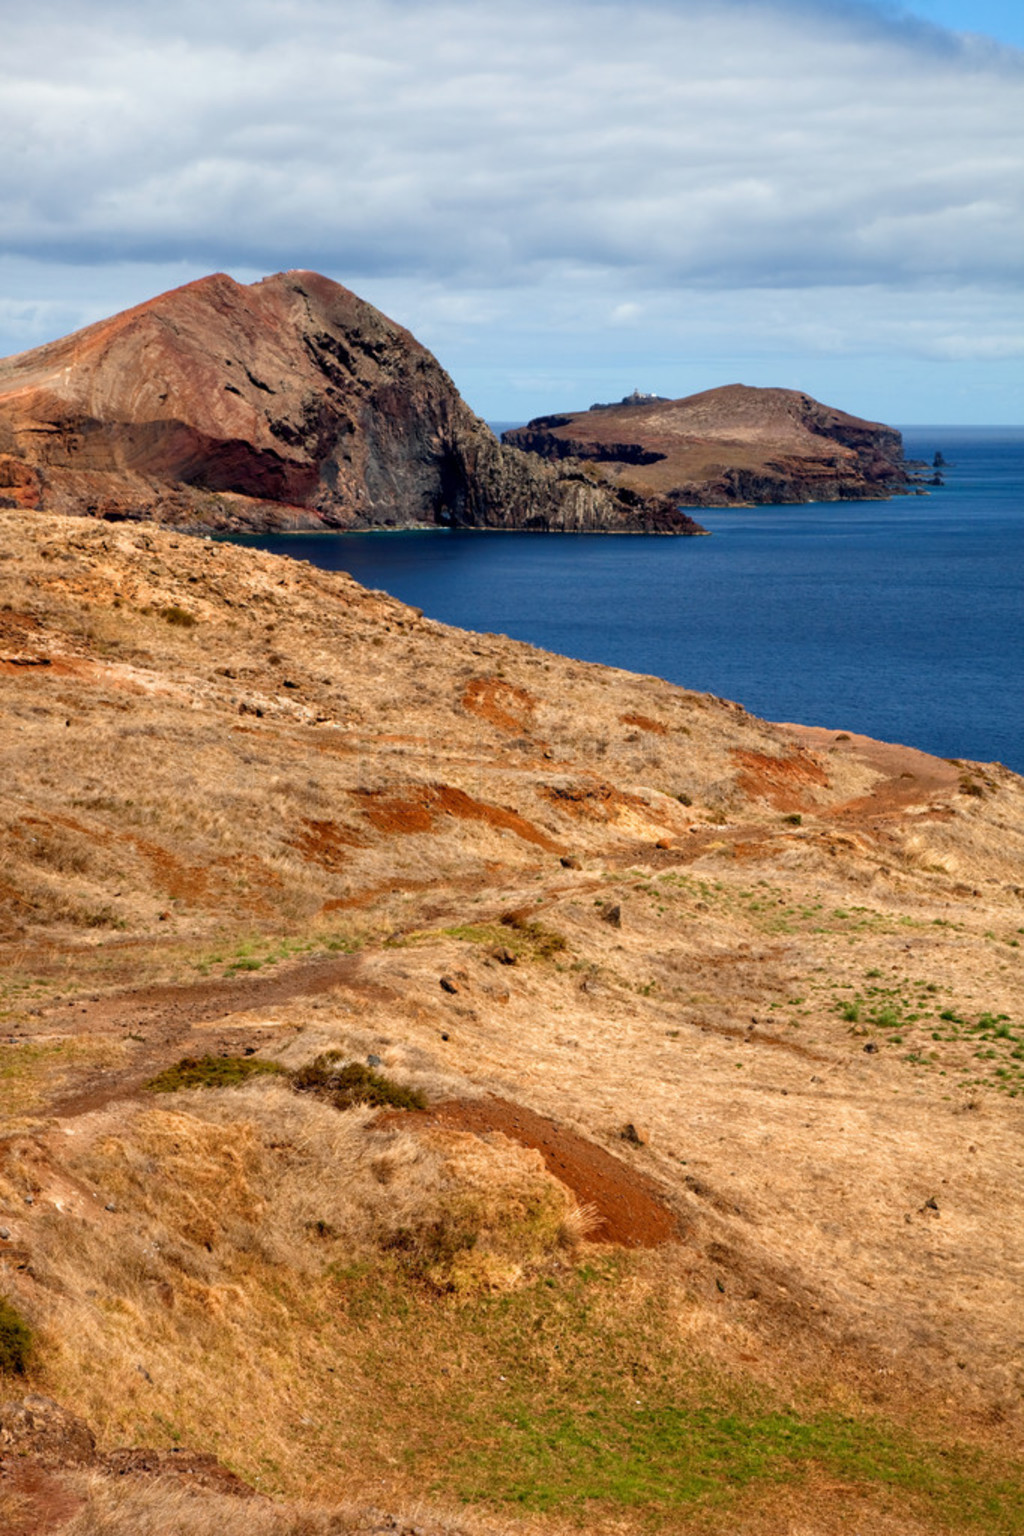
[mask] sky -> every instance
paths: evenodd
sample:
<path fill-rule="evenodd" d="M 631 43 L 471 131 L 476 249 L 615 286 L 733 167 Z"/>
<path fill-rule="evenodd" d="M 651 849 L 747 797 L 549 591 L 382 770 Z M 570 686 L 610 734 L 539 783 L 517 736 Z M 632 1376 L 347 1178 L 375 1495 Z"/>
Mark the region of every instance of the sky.
<path fill-rule="evenodd" d="M 344 283 L 409 328 L 437 355 L 471 406 L 488 420 L 513 421 L 620 397 L 635 388 L 674 397 L 733 382 L 798 388 L 845 410 L 898 424 L 1024 422 L 1024 9 L 1014 0 L 462 0 L 106 0 L 0 0 L 0 356 L 28 348 L 216 269 L 249 283 L 278 270 L 312 267 Z"/>

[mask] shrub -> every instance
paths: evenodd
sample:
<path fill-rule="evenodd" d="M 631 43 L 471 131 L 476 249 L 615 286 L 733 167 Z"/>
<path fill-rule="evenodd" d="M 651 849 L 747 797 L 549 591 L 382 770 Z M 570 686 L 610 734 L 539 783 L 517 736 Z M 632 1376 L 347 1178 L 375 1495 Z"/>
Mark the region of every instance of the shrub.
<path fill-rule="evenodd" d="M 24 1374 L 32 1346 L 32 1334 L 30 1329 L 10 1302 L 0 1296 L 0 1375 Z"/>
<path fill-rule="evenodd" d="M 567 940 L 562 934 L 554 930 L 545 928 L 542 924 L 528 920 L 516 912 L 509 912 L 502 916 L 500 923 L 521 935 L 529 944 L 536 958 L 547 959 L 567 949 Z"/>
<path fill-rule="evenodd" d="M 344 1060 L 344 1052 L 332 1050 L 317 1056 L 312 1062 L 292 1073 L 292 1086 L 296 1092 L 308 1092 L 342 1110 L 361 1104 L 384 1108 L 421 1109 L 426 1108 L 426 1098 L 420 1091 L 402 1086 L 363 1064 Z"/>
<path fill-rule="evenodd" d="M 193 614 L 177 605 L 171 605 L 159 610 L 160 615 L 169 625 L 185 628 L 191 628 L 197 625 L 198 621 Z"/>
<path fill-rule="evenodd" d="M 207 1056 L 198 1058 L 186 1057 L 162 1072 L 145 1084 L 146 1089 L 156 1092 L 169 1092 L 202 1087 L 227 1087 L 238 1086 L 254 1076 L 262 1074 L 283 1074 L 286 1070 L 277 1063 L 256 1057 L 220 1056 Z"/>

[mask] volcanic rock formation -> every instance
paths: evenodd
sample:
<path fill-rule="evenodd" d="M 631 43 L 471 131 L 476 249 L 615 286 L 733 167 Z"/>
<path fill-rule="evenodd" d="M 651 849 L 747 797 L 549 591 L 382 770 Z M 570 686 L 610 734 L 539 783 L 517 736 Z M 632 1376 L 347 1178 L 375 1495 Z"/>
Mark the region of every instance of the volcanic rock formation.
<path fill-rule="evenodd" d="M 406 331 L 342 286 L 314 273 L 293 270 L 244 287 L 222 273 L 202 279 L 41 348 L 0 361 L 0 504 L 121 519 L 148 519 L 200 528 L 263 530 L 282 526 L 344 529 L 433 525 L 535 530 L 694 533 L 704 531 L 660 496 L 614 484 L 590 463 L 549 466 L 498 443 L 486 425 L 473 415 L 433 356 Z"/>
<path fill-rule="evenodd" d="M 597 406 L 588 411 L 541 417 L 504 435 L 503 442 L 556 461 L 564 458 L 599 462 L 621 487 L 693 505 L 883 499 L 911 483 L 897 430 L 847 414 L 793 390 L 730 385 L 677 400 L 628 397 L 617 406 Z"/>

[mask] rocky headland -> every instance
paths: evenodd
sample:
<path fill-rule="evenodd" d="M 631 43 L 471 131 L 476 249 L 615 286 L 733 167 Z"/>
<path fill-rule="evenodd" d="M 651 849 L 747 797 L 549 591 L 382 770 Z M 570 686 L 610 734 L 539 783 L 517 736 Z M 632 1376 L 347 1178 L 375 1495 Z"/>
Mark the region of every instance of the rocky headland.
<path fill-rule="evenodd" d="M 616 405 L 597 405 L 586 411 L 545 416 L 504 434 L 503 441 L 555 463 L 565 459 L 599 464 L 624 489 L 669 497 L 670 501 L 699 506 L 879 499 L 907 490 L 913 483 L 898 430 L 821 404 L 802 392 L 776 388 L 752 388 L 737 383 L 673 401 L 635 394 Z"/>
<path fill-rule="evenodd" d="M 220 273 L 187 285 L 43 347 L 0 361 L 0 504 L 120 520 L 150 520 L 200 530 L 262 531 L 285 527 L 341 530 L 430 526 L 549 531 L 700 533 L 702 529 L 659 493 L 615 483 L 592 463 L 565 462 L 553 467 L 498 442 L 488 427 L 471 412 L 438 362 L 411 334 L 339 284 L 313 272 L 291 271 L 245 286 Z"/>

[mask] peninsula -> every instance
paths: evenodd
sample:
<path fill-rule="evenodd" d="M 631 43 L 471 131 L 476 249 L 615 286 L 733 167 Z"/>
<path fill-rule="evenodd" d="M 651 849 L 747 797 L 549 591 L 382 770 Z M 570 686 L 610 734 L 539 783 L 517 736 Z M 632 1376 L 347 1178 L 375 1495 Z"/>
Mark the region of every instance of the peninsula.
<path fill-rule="evenodd" d="M 637 392 L 614 405 L 594 405 L 591 410 L 538 417 L 524 427 L 504 433 L 503 441 L 555 463 L 565 459 L 599 464 L 623 490 L 669 497 L 673 502 L 697 506 L 878 499 L 905 491 L 912 483 L 899 432 L 880 423 L 867 421 L 789 389 L 748 387 L 737 383 L 673 401 Z"/>

